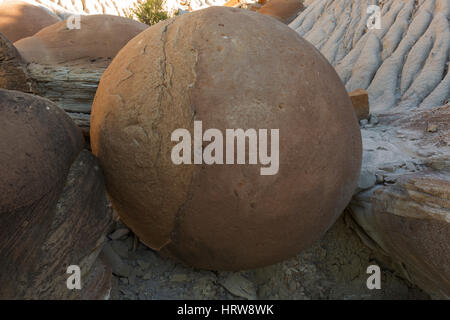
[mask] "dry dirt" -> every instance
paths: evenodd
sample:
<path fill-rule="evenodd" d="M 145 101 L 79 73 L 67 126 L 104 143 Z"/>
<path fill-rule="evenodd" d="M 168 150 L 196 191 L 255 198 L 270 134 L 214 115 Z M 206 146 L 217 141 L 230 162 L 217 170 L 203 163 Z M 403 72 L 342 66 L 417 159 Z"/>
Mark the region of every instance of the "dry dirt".
<path fill-rule="evenodd" d="M 131 233 L 119 240 L 110 240 L 109 244 L 131 271 L 128 277 L 114 276 L 111 299 L 137 299 L 141 300 L 152 299 L 298 299 L 302 300 L 317 299 L 429 299 L 428 295 L 398 276 L 396 272 L 386 268 L 378 262 L 373 252 L 361 242 L 359 238 L 348 225 L 349 215 L 343 215 L 321 240 L 292 259 L 264 268 L 235 273 L 195 270 L 162 257 L 136 240 Z M 369 276 L 366 272 L 367 267 L 374 264 L 381 265 L 381 290 L 368 290 L 365 282 Z M 124 229 L 124 225 L 118 221 L 116 229 Z"/>

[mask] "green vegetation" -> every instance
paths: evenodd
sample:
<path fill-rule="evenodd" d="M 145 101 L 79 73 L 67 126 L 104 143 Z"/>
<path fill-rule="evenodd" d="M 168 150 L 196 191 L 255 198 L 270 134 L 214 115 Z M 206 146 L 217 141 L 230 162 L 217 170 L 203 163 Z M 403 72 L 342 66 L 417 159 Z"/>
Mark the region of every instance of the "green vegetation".
<path fill-rule="evenodd" d="M 162 20 L 166 20 L 169 16 L 168 12 L 163 9 L 163 0 L 145 0 L 141 1 L 134 5 L 134 7 L 130 8 L 126 14 L 128 18 L 132 18 L 136 17 L 140 22 L 150 25 L 150 26 L 155 24 Z"/>

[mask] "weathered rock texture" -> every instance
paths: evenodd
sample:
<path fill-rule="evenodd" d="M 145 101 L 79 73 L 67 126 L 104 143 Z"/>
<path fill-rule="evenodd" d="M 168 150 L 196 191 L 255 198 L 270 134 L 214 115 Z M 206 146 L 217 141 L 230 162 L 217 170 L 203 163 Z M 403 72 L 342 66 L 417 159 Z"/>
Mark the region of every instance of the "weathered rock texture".
<path fill-rule="evenodd" d="M 71 30 L 67 29 L 65 22 L 61 22 L 44 29 L 32 37 L 29 37 L 15 43 L 16 46 L 28 63 L 26 71 L 34 85 L 32 92 L 36 93 L 49 99 L 65 110 L 82 130 L 88 136 L 91 106 L 101 75 L 117 53 L 128 41 L 148 27 L 147 25 L 126 18 L 106 15 L 93 15 L 91 16 L 82 16 L 79 30 L 75 29 Z M 19 79 L 23 87 L 27 84 Z M 15 48 L 11 48 L 10 52 L 16 52 Z M 17 89 L 23 91 L 26 89 Z"/>
<path fill-rule="evenodd" d="M 33 35 L 42 29 L 55 23 L 61 21 L 58 17 L 42 7 L 35 6 L 22 1 L 8 1 L 3 3 L 0 2 L 0 32 L 8 39 L 13 42 Z"/>
<path fill-rule="evenodd" d="M 358 120 L 369 119 L 370 114 L 370 110 L 369 99 L 367 91 L 363 89 L 357 89 L 349 93 L 349 95 L 356 113 Z"/>
<path fill-rule="evenodd" d="M 30 79 L 26 68 L 26 64 L 12 43 L 0 33 L 0 88 L 11 90 L 16 90 L 26 92 L 33 92 L 34 81 Z"/>
<path fill-rule="evenodd" d="M 382 30 L 367 30 L 368 17 L 367 8 L 373 1 L 337 0 L 315 0 L 289 25 L 318 48 L 336 69 L 349 92 L 359 88 L 366 89 L 369 93 L 372 112 L 388 112 L 400 107 L 405 109 L 419 107 L 424 108 L 442 105 L 449 96 L 450 88 L 450 76 L 448 70 L 450 39 L 450 29 L 448 19 L 450 15 L 450 2 L 446 0 L 396 0 L 376 1 L 381 7 Z"/>
<path fill-rule="evenodd" d="M 422 111 L 379 116 L 379 123 L 376 127 L 363 130 L 363 138 L 365 150 L 364 174 L 373 173 L 377 176 L 377 185 L 355 196 L 351 204 L 352 211 L 357 222 L 375 243 L 372 246 L 391 258 L 406 278 L 415 283 L 437 298 L 450 298 L 450 171 L 450 105 L 447 105 Z"/>
<path fill-rule="evenodd" d="M 100 64 L 104 60 L 103 66 L 107 66 L 109 62 L 128 41 L 147 28 L 148 26 L 139 22 L 127 18 L 108 15 L 91 15 L 80 17 L 80 29 L 68 29 L 65 21 L 54 24 L 42 30 L 31 37 L 26 38 L 14 43 L 14 44 L 22 56 L 27 62 L 47 65 L 89 65 L 93 62 Z"/>
<path fill-rule="evenodd" d="M 362 127 L 363 147 L 363 163 L 358 190 L 362 192 L 355 196 L 351 204 L 354 218 L 359 224 L 359 233 L 367 243 L 390 259 L 406 277 L 435 297 L 449 297 L 450 283 L 449 262 L 450 225 L 449 196 L 449 128 L 450 124 L 448 100 L 450 95 L 450 77 L 448 72 L 450 39 L 450 4 L 447 0 L 395 1 L 374 1 L 381 6 L 382 30 L 368 30 L 366 9 L 371 1 L 318 0 L 309 2 L 309 6 L 289 25 L 317 47 L 334 66 L 349 91 L 359 88 L 368 89 L 371 113 L 370 122 Z"/>
<path fill-rule="evenodd" d="M 286 26 L 269 17 L 246 10 L 222 7 L 214 7 L 175 18 L 153 26 L 132 40 L 117 56 L 103 75 L 93 104 L 91 130 L 91 146 L 105 171 L 108 192 L 121 218 L 148 246 L 172 255 L 193 266 L 214 269 L 241 269 L 265 265 L 291 257 L 321 236 L 334 222 L 347 204 L 355 188 L 360 166 L 360 135 L 357 120 L 349 98 L 334 70 L 314 48 Z M 224 132 L 228 128 L 280 129 L 280 168 L 277 175 L 260 176 L 260 165 L 173 165 L 170 152 L 175 143 L 170 140 L 171 134 L 177 127 L 192 130 L 194 120 L 202 120 L 204 128 L 216 128 Z M 291 67 L 300 61 L 298 69 Z M 197 25 L 210 26 L 199 29 Z"/>
<path fill-rule="evenodd" d="M 0 182 L 0 270 L 0 299 L 68 299 L 89 297 L 104 298 L 108 290 L 108 271 L 98 263 L 93 266 L 101 249 L 105 234 L 112 221 L 110 213 L 107 209 L 107 201 L 102 174 L 95 157 L 83 148 L 83 139 L 80 132 L 63 110 L 48 100 L 14 91 L 0 89 L 0 128 L 2 139 L 0 139 Z M 67 275 L 66 270 L 69 265 L 79 265 L 82 272 L 82 290 L 68 290 L 66 286 Z"/>
<path fill-rule="evenodd" d="M 284 23 L 290 23 L 304 7 L 303 8 L 302 0 L 270 0 L 267 4 L 263 5 L 258 11 L 259 13 L 271 16 Z"/>

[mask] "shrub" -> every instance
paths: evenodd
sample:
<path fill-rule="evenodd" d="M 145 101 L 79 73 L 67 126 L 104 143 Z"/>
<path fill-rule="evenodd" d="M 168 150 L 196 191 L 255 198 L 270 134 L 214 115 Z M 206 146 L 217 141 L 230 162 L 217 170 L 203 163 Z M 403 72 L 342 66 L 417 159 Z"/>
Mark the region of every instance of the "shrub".
<path fill-rule="evenodd" d="M 139 2 L 127 11 L 126 15 L 128 18 L 132 18 L 136 17 L 140 22 L 150 25 L 153 25 L 159 22 L 159 21 L 167 19 L 169 16 L 167 12 L 163 8 L 163 0 L 145 0 Z"/>

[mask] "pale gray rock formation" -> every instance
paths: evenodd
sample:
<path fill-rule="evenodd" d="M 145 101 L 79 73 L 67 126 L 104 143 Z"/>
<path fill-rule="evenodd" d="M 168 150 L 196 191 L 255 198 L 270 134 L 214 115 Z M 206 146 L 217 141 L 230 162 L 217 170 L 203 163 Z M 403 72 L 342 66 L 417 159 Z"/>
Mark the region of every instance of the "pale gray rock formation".
<path fill-rule="evenodd" d="M 366 89 L 369 94 L 371 117 L 369 122 L 362 123 L 363 153 L 363 164 L 358 188 L 350 206 L 355 222 L 354 226 L 363 240 L 383 257 L 383 261 L 392 265 L 408 279 L 436 298 L 450 298 L 450 257 L 450 143 L 450 115 L 448 102 L 450 95 L 450 77 L 448 73 L 450 42 L 450 2 L 446 0 L 387 0 L 383 1 L 318 0 L 309 1 L 309 5 L 289 26 L 314 44 L 333 65 L 349 91 L 359 88 Z M 381 30 L 369 29 L 367 8 L 373 2 L 381 7 Z"/>
<path fill-rule="evenodd" d="M 450 84 L 447 73 L 448 68 L 450 43 L 450 29 L 448 21 L 450 14 L 450 2 L 446 0 L 424 0 L 419 2 L 412 0 L 361 1 L 347 0 L 312 0 L 309 5 L 289 26 L 315 45 L 333 65 L 349 91 L 361 88 L 368 90 L 373 113 L 386 112 L 396 107 L 407 109 L 420 106 L 431 107 L 443 104 L 449 98 Z M 366 10 L 371 3 L 378 3 L 381 9 L 381 29 L 368 29 L 367 22 L 370 15 Z"/>
<path fill-rule="evenodd" d="M 85 136 L 89 136 L 91 106 L 101 77 L 106 68 L 103 66 L 99 66 L 94 63 L 89 67 L 72 65 L 43 65 L 32 63 L 27 67 L 30 78 L 35 82 L 35 91 L 40 95 L 47 98 L 56 103 L 59 107 L 63 108 L 82 131 Z"/>

